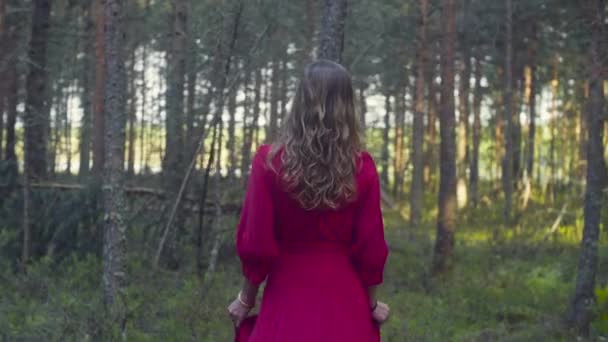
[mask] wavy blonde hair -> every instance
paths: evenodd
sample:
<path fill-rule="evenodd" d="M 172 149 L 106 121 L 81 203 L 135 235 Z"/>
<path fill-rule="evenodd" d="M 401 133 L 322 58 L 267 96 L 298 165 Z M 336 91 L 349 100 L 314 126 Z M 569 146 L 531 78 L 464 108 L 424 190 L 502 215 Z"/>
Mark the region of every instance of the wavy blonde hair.
<path fill-rule="evenodd" d="M 355 177 L 356 159 L 361 149 L 362 141 L 354 104 L 354 94 L 351 77 L 347 70 L 339 64 L 326 60 L 319 60 L 307 66 L 297 88 L 290 112 L 284 122 L 280 136 L 274 144 L 269 155 L 269 161 L 282 149 L 280 177 L 287 189 L 304 209 L 325 208 L 335 209 L 354 198 L 357 192 Z"/>

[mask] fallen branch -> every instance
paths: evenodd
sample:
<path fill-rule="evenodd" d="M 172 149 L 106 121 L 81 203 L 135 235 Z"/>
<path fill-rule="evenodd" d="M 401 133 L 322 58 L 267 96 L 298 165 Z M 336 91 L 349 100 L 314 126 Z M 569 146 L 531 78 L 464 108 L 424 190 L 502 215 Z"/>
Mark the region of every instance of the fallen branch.
<path fill-rule="evenodd" d="M 551 228 L 547 234 L 545 234 L 544 240 L 546 241 L 549 237 L 550 236 L 556 232 L 563 218 L 566 213 L 567 209 L 567 203 L 565 203 L 560 211 L 560 212 L 553 224 Z"/>

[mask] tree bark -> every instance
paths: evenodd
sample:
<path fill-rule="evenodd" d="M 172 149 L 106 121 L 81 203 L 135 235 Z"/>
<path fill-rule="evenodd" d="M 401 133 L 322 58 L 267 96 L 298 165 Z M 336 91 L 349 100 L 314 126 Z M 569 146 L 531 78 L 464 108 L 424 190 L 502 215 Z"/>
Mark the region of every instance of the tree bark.
<path fill-rule="evenodd" d="M 319 36 L 319 44 L 318 58 L 331 60 L 340 63 L 342 59 L 342 54 L 344 46 L 344 30 L 347 11 L 348 0 L 323 0 L 323 10 L 320 35 Z"/>
<path fill-rule="evenodd" d="M 47 175 L 47 143 L 48 111 L 47 94 L 48 90 L 47 51 L 47 45 L 50 27 L 50 17 L 51 5 L 49 0 L 35 0 L 32 21 L 31 36 L 28 55 L 30 68 L 26 81 L 27 96 L 25 106 L 24 120 L 25 140 L 25 161 L 28 165 L 28 178 L 33 179 L 44 179 Z"/>
<path fill-rule="evenodd" d="M 423 203 L 424 179 L 424 117 L 426 109 L 425 100 L 425 78 L 428 55 L 428 43 L 427 39 L 428 21 L 428 0 L 418 0 L 418 22 L 416 46 L 417 59 L 416 62 L 416 75 L 414 101 L 414 110 L 412 140 L 412 161 L 413 165 L 412 178 L 410 197 L 410 224 L 414 226 L 419 224 L 422 218 Z"/>
<path fill-rule="evenodd" d="M 171 195 L 171 202 L 175 201 L 182 179 L 184 153 L 184 87 L 186 71 L 186 53 L 188 33 L 188 17 L 190 5 L 188 0 L 172 0 L 172 6 L 173 10 L 170 17 L 171 28 L 170 49 L 167 62 L 168 73 L 166 99 L 167 108 L 165 121 L 166 125 L 165 146 L 165 154 L 163 160 L 163 186 Z M 171 229 L 167 247 L 167 266 L 171 269 L 176 269 L 180 266 L 177 254 L 178 229 Z M 176 228 L 180 228 L 183 224 L 182 215 L 177 213 Z"/>
<path fill-rule="evenodd" d="M 606 185 L 606 167 L 604 157 L 604 151 L 603 138 L 605 121 L 604 104 L 604 81 L 602 75 L 602 59 L 604 55 L 602 40 L 606 37 L 603 31 L 605 0 L 586 0 L 581 4 L 584 8 L 590 27 L 589 66 L 589 100 L 587 117 L 588 127 L 586 188 L 585 193 L 583 237 L 581 243 L 575 289 L 568 315 L 568 323 L 584 336 L 589 336 L 590 323 L 593 318 L 593 304 L 595 300 L 595 281 L 598 264 L 598 249 L 602 206 L 604 199 L 603 189 Z"/>
<path fill-rule="evenodd" d="M 137 91 L 135 81 L 136 80 L 135 73 L 135 65 L 136 61 L 135 50 L 135 44 L 133 44 L 131 53 L 130 70 L 128 75 L 129 84 L 128 88 L 129 100 L 129 107 L 127 115 L 128 119 L 128 142 L 127 165 L 127 177 L 130 178 L 135 174 L 135 153 L 136 133 L 135 128 L 137 104 Z"/>
<path fill-rule="evenodd" d="M 47 109 L 47 84 L 48 80 L 47 61 L 47 44 L 49 35 L 51 6 L 49 0 L 35 0 L 32 19 L 31 37 L 29 45 L 28 58 L 30 62 L 30 68 L 26 80 L 26 97 L 24 119 L 24 176 L 25 180 L 24 193 L 24 200 L 23 241 L 21 262 L 24 270 L 29 260 L 32 230 L 34 229 L 29 217 L 32 207 L 29 183 L 33 181 L 47 178 L 47 130 L 49 118 Z"/>
<path fill-rule="evenodd" d="M 126 102 L 124 88 L 126 74 L 124 50 L 125 34 L 123 29 L 124 7 L 124 0 L 105 0 L 104 13 L 105 19 L 104 42 L 104 60 L 106 64 L 104 81 L 105 125 L 106 129 L 105 144 L 105 161 L 103 179 L 104 211 L 103 280 L 104 302 L 114 329 L 124 335 L 126 327 L 126 307 L 120 297 L 126 282 L 126 226 L 124 218 L 125 200 L 124 183 L 125 179 L 124 170 L 124 158 L 126 111 Z"/>
<path fill-rule="evenodd" d="M 440 133 L 441 138 L 440 149 L 440 176 L 439 199 L 439 213 L 437 223 L 437 232 L 435 244 L 433 263 L 433 274 L 444 273 L 450 268 L 454 245 L 454 238 L 457 217 L 456 213 L 457 201 L 456 197 L 455 128 L 454 82 L 454 52 L 456 41 L 456 0 L 442 0 L 441 20 L 442 24 L 441 71 L 441 88 Z"/>

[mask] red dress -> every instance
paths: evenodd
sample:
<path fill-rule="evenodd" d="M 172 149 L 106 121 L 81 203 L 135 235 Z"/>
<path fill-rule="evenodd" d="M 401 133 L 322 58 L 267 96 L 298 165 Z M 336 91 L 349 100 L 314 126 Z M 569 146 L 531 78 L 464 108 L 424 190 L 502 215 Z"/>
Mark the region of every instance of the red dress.
<path fill-rule="evenodd" d="M 263 144 L 255 155 L 237 233 L 237 249 L 241 262 L 244 276 L 255 284 L 266 283 L 259 316 L 245 327 L 248 338 L 239 338 L 251 342 L 271 342 L 276 341 L 301 342 L 335 342 L 339 341 L 358 342 L 380 341 L 378 326 L 372 320 L 366 287 L 381 284 L 388 250 L 384 237 L 384 231 L 380 205 L 379 177 L 374 163 L 368 152 L 362 152 L 359 158 L 356 176 L 357 186 L 357 199 L 336 210 L 305 210 L 283 188 L 275 171 L 268 167 L 267 158 L 271 146 Z M 272 162 L 276 170 L 280 170 L 280 157 L 278 153 Z"/>

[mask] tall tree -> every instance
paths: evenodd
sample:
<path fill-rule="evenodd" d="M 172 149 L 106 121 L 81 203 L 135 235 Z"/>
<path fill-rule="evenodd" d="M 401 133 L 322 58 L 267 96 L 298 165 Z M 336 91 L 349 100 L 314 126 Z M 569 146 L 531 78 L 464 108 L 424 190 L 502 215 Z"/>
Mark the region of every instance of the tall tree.
<path fill-rule="evenodd" d="M 605 38 L 604 27 L 605 0 L 586 0 L 581 2 L 590 29 L 589 62 L 588 66 L 589 78 L 589 100 L 587 118 L 588 141 L 587 146 L 587 163 L 583 236 L 581 244 L 575 290 L 568 314 L 568 322 L 581 334 L 588 335 L 592 314 L 592 305 L 595 300 L 594 292 L 598 261 L 598 248 L 602 205 L 604 200 L 603 188 L 606 184 L 606 166 L 604 158 L 604 150 L 603 139 L 605 120 L 605 114 L 604 83 L 602 75 L 604 50 L 602 44 Z"/>
<path fill-rule="evenodd" d="M 93 138 L 92 142 L 93 156 L 93 163 L 91 171 L 96 177 L 100 177 L 104 166 L 105 152 L 104 148 L 105 144 L 105 124 L 104 111 L 105 107 L 104 102 L 105 95 L 104 93 L 106 69 L 104 28 L 105 24 L 104 0 L 92 0 L 92 13 L 95 29 L 95 79 L 93 97 Z"/>
<path fill-rule="evenodd" d="M 24 119 L 24 186 L 23 225 L 22 266 L 26 268 L 30 255 L 31 236 L 33 227 L 29 217 L 32 207 L 30 188 L 31 182 L 47 178 L 47 130 L 49 118 L 47 108 L 48 77 L 47 62 L 47 45 L 49 34 L 51 5 L 49 0 L 35 0 L 34 5 L 32 19 L 31 35 L 29 45 L 28 56 L 30 63 L 30 67 L 26 80 L 26 97 Z"/>
<path fill-rule="evenodd" d="M 380 177 L 383 186 L 389 186 L 389 146 L 390 142 L 389 138 L 390 126 L 391 100 L 390 94 L 387 89 L 385 96 L 385 109 L 383 129 L 382 142 L 381 162 L 382 168 Z"/>
<path fill-rule="evenodd" d="M 428 0 L 418 0 L 418 21 L 416 45 L 416 74 L 414 100 L 414 110 L 412 140 L 412 162 L 413 166 L 410 197 L 410 225 L 416 225 L 420 222 L 422 215 L 424 176 L 424 157 L 423 153 L 424 143 L 424 115 L 426 110 L 425 99 L 425 78 L 428 55 L 428 43 L 427 39 L 428 21 Z"/>
<path fill-rule="evenodd" d="M 171 25 L 170 50 L 167 56 L 168 77 L 167 81 L 166 102 L 167 106 L 166 119 L 165 152 L 163 160 L 163 185 L 173 201 L 176 197 L 182 180 L 183 164 L 184 157 L 183 153 L 184 147 L 184 87 L 186 71 L 186 54 L 188 34 L 188 23 L 189 4 L 188 0 L 173 0 L 170 21 Z M 168 266 L 173 269 L 178 267 L 176 252 L 177 234 L 176 229 L 171 229 L 167 247 Z M 178 215 L 177 226 L 182 226 L 182 215 Z"/>
<path fill-rule="evenodd" d="M 344 30 L 347 11 L 347 0 L 323 0 L 323 9 L 321 27 L 319 38 L 319 45 L 318 58 L 332 60 L 340 63 L 342 59 L 342 53 L 344 49 Z"/>
<path fill-rule="evenodd" d="M 103 280 L 104 302 L 112 323 L 120 331 L 124 334 L 126 309 L 119 297 L 126 283 L 126 225 L 124 219 L 125 202 L 124 183 L 125 178 L 124 167 L 125 132 L 126 114 L 126 102 L 124 90 L 125 79 L 126 75 L 124 50 L 125 34 L 123 29 L 124 5 L 124 0 L 105 0 L 104 8 L 105 24 L 104 36 L 106 71 L 104 79 L 105 85 L 104 95 L 106 136 L 105 141 L 105 161 L 103 179 L 104 211 Z"/>
<path fill-rule="evenodd" d="M 28 56 L 30 66 L 26 81 L 26 89 L 27 93 L 25 107 L 24 119 L 25 141 L 25 161 L 28 165 L 28 172 L 27 176 L 31 179 L 45 179 L 47 174 L 47 162 L 46 158 L 47 148 L 47 135 L 46 128 L 48 124 L 48 87 L 47 52 L 47 45 L 49 36 L 51 4 L 49 0 L 34 0 L 31 33 Z"/>
<path fill-rule="evenodd" d="M 475 79 L 473 99 L 473 118 L 472 141 L 472 146 L 470 162 L 470 192 L 469 197 L 473 207 L 477 206 L 479 198 L 479 192 L 478 188 L 479 180 L 479 151 L 480 147 L 482 126 L 481 125 L 481 115 L 482 89 L 481 80 L 482 78 L 481 53 L 477 53 L 475 60 L 475 66 L 474 75 Z"/>
<path fill-rule="evenodd" d="M 468 143 L 469 127 L 469 112 L 470 108 L 469 101 L 470 79 L 471 70 L 470 53 L 470 49 L 467 29 L 469 25 L 467 22 L 469 17 L 468 0 L 463 0 L 463 19 L 461 44 L 462 56 L 461 70 L 459 82 L 459 109 L 458 128 L 457 151 L 457 193 L 458 207 L 463 208 L 468 203 L 467 184 L 467 176 L 469 147 Z"/>
<path fill-rule="evenodd" d="M 526 87 L 526 96 L 529 114 L 529 123 L 526 156 L 526 172 L 529 179 L 533 178 L 535 152 L 536 126 L 536 92 L 537 84 L 536 65 L 536 58 L 538 46 L 537 30 L 537 26 L 536 22 L 533 22 L 531 28 L 531 36 L 528 48 L 528 65 L 525 69 Z"/>
<path fill-rule="evenodd" d="M 91 121 L 92 107 L 92 91 L 94 84 L 94 65 L 93 67 L 94 57 L 90 52 L 94 50 L 95 28 L 95 24 L 91 14 L 92 7 L 87 3 L 83 11 L 84 17 L 85 34 L 83 48 L 83 56 L 81 61 L 82 65 L 82 91 L 81 95 L 82 117 L 80 125 L 79 146 L 80 155 L 79 156 L 79 177 L 86 177 L 89 172 L 91 141 L 91 133 L 92 125 Z"/>
<path fill-rule="evenodd" d="M 506 131 L 504 135 L 505 139 L 505 156 L 502 162 L 502 179 L 505 198 L 504 210 L 503 214 L 506 223 L 509 224 L 511 219 L 513 190 L 514 186 L 513 167 L 514 154 L 513 129 L 513 86 L 512 82 L 513 74 L 512 62 L 513 57 L 512 40 L 512 0 L 505 0 L 505 20 L 506 24 L 505 28 L 506 32 L 505 41 L 505 93 L 504 97 L 505 113 L 504 117 L 505 121 Z"/>
<path fill-rule="evenodd" d="M 440 165 L 439 210 L 433 264 L 433 273 L 440 273 L 447 271 L 450 265 L 454 246 L 454 237 L 456 226 L 456 213 L 457 201 L 456 197 L 455 126 L 454 81 L 454 52 L 456 41 L 456 0 L 442 0 L 441 18 L 442 28 L 441 59 L 441 82 L 440 117 Z"/>

